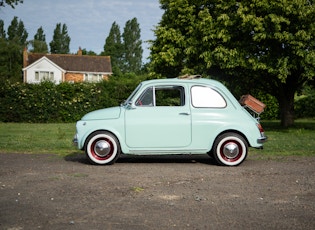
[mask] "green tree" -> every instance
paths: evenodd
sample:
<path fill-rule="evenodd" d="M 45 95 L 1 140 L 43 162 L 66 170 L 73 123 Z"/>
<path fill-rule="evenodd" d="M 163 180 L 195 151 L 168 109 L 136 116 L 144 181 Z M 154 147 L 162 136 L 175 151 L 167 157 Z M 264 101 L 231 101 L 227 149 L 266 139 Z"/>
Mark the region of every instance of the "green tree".
<path fill-rule="evenodd" d="M 111 27 L 109 34 L 105 41 L 104 50 L 101 54 L 102 55 L 109 56 L 111 57 L 111 61 L 113 72 L 114 74 L 119 75 L 120 75 L 123 68 L 123 59 L 122 61 L 123 55 L 123 45 L 121 41 L 121 35 L 119 25 L 117 25 L 115 21 Z"/>
<path fill-rule="evenodd" d="M 55 30 L 54 29 L 53 39 L 50 43 L 50 52 L 54 54 L 68 54 L 70 50 L 69 45 L 70 47 L 70 42 L 71 40 L 68 34 L 68 32 L 66 24 L 63 24 L 61 27 L 61 23 L 57 23 Z"/>
<path fill-rule="evenodd" d="M 88 52 L 88 49 L 87 51 L 85 47 L 83 50 L 82 48 L 82 55 L 96 56 L 97 55 L 94 51 L 90 50 Z"/>
<path fill-rule="evenodd" d="M 48 53 L 48 47 L 46 41 L 46 37 L 45 35 L 42 27 L 41 27 L 36 31 L 38 32 L 34 35 L 34 39 L 30 41 L 30 43 L 32 46 L 31 52 L 38 53 Z"/>
<path fill-rule="evenodd" d="M 4 21 L 2 20 L 0 20 L 0 39 L 6 39 L 6 33 L 4 29 Z"/>
<path fill-rule="evenodd" d="M 16 17 L 14 17 L 7 31 L 7 35 L 6 37 L 1 21 L 0 24 L 1 35 L 0 42 L 0 77 L 3 79 L 8 79 L 15 82 L 22 80 L 22 54 L 23 50 L 27 45 L 27 40 L 28 34 L 24 26 L 24 23 Z"/>
<path fill-rule="evenodd" d="M 13 8 L 15 8 L 15 5 L 18 5 L 19 3 L 23 3 L 23 0 L 5 0 L 0 2 L 0 6 L 4 7 L 5 5 L 6 4 L 12 7 Z"/>
<path fill-rule="evenodd" d="M 150 54 L 152 72 L 167 77 L 172 77 L 177 76 L 183 73 L 189 73 L 189 69 L 193 69 L 191 72 L 195 71 L 199 62 L 196 60 L 203 61 L 198 56 L 201 51 L 199 42 L 198 32 L 196 27 L 198 22 L 197 17 L 199 11 L 195 5 L 186 0 L 177 0 L 173 1 L 165 0 L 160 0 L 161 8 L 165 11 L 159 24 L 154 31 L 157 40 L 151 41 L 151 56 Z M 210 24 L 205 26 L 210 27 Z"/>
<path fill-rule="evenodd" d="M 315 31 L 315 9 L 313 1 L 307 0 L 250 0 L 238 1 L 234 0 L 228 1 L 214 0 L 210 1 L 202 0 L 160 0 L 161 7 L 165 12 L 159 25 L 155 30 L 156 40 L 151 43 L 151 52 L 152 68 L 156 73 L 167 76 L 188 72 L 196 72 L 206 74 L 217 73 L 227 81 L 236 82 L 248 92 L 251 88 L 260 89 L 276 97 L 279 103 L 281 116 L 281 124 L 288 127 L 294 123 L 294 95 L 305 83 L 314 78 L 315 74 L 315 53 L 314 49 L 315 41 L 314 37 Z"/>
<path fill-rule="evenodd" d="M 140 32 L 141 32 L 140 27 L 138 23 L 136 18 L 131 19 L 126 22 L 123 35 L 122 35 L 124 43 L 124 71 L 129 72 L 139 73 L 141 69 L 142 63 L 142 58 L 143 50 L 141 46 L 142 44 Z"/>
<path fill-rule="evenodd" d="M 27 40 L 28 34 L 24 26 L 24 24 L 20 19 L 18 22 L 18 17 L 15 16 L 11 22 L 10 26 L 8 28 L 8 40 L 13 43 L 15 43 L 18 45 L 22 46 L 22 50 L 27 44 Z"/>
<path fill-rule="evenodd" d="M 0 79 L 4 79 L 7 75 L 6 74 L 7 70 L 7 66 L 6 64 L 7 58 L 6 56 L 7 52 L 7 48 L 8 44 L 6 38 L 6 33 L 4 29 L 4 21 L 2 20 L 0 20 Z"/>

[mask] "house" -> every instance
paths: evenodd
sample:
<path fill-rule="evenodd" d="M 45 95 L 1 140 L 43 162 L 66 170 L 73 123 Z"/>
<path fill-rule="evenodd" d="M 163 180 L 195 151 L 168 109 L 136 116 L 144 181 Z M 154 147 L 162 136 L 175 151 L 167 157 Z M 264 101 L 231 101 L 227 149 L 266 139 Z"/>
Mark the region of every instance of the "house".
<path fill-rule="evenodd" d="M 62 82 L 96 82 L 104 79 L 106 80 L 112 73 L 110 58 L 109 56 L 94 56 L 82 55 L 82 51 L 80 47 L 77 54 L 48 54 L 32 53 L 28 53 L 26 47 L 23 52 L 23 82 L 28 83 L 39 83 L 44 80 L 54 81 L 57 85 Z"/>

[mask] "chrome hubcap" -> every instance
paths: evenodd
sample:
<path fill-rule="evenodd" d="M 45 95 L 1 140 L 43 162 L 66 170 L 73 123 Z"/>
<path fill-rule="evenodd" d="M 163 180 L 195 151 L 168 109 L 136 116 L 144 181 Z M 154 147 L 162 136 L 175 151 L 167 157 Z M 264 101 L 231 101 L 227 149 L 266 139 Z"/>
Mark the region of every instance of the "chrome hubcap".
<path fill-rule="evenodd" d="M 96 155 L 100 157 L 104 157 L 108 155 L 111 151 L 111 147 L 107 141 L 103 140 L 98 140 L 100 141 L 97 141 L 94 147 L 94 151 Z"/>
<path fill-rule="evenodd" d="M 227 158 L 231 159 L 237 157 L 239 153 L 239 149 L 238 145 L 232 142 L 230 142 L 226 144 L 223 149 L 223 153 Z"/>

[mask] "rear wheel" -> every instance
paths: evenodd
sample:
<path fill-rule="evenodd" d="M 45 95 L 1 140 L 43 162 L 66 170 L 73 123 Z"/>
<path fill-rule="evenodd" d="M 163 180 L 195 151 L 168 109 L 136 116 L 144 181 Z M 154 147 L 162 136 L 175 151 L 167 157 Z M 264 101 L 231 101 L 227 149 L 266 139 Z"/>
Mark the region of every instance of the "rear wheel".
<path fill-rule="evenodd" d="M 212 154 L 214 158 L 217 162 L 218 164 L 226 166 L 236 166 L 240 164 L 246 159 L 248 150 L 247 142 L 245 141 L 243 137 L 238 134 L 234 133 L 225 133 L 217 138 L 214 144 L 213 149 L 213 154 Z"/>
<path fill-rule="evenodd" d="M 112 134 L 108 132 L 102 131 L 98 131 L 100 132 L 96 132 L 88 138 L 85 151 L 89 159 L 92 163 L 105 165 L 106 164 L 113 164 L 118 158 L 120 154 L 120 146 L 118 141 L 116 137 Z"/>

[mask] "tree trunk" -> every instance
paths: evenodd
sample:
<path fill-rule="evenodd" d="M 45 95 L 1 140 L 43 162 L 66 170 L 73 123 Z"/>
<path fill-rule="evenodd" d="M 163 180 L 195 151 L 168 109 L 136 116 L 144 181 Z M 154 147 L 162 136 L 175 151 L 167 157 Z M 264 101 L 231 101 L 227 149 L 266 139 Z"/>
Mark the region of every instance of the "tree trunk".
<path fill-rule="evenodd" d="M 281 126 L 284 127 L 288 127 L 293 125 L 294 123 L 294 92 L 288 93 L 287 91 L 286 95 L 281 95 L 278 99 L 280 112 Z"/>
<path fill-rule="evenodd" d="M 284 127 L 288 127 L 293 125 L 294 123 L 295 116 L 294 111 L 294 100 L 295 92 L 302 86 L 303 82 L 304 81 L 299 81 L 300 73 L 296 71 L 287 76 L 286 81 L 279 84 L 276 85 L 278 85 L 277 89 L 275 89 L 276 93 L 275 93 L 279 103 L 280 111 L 281 126 Z"/>

